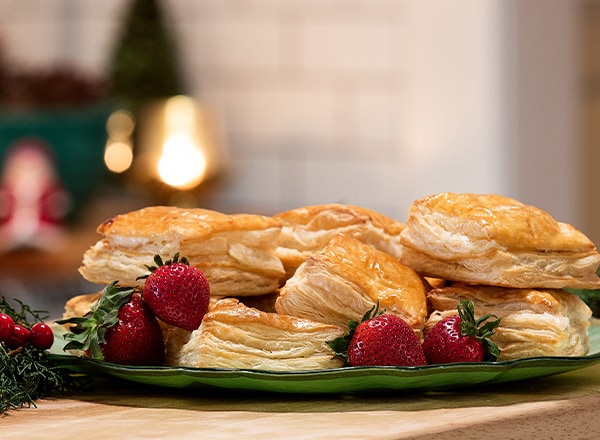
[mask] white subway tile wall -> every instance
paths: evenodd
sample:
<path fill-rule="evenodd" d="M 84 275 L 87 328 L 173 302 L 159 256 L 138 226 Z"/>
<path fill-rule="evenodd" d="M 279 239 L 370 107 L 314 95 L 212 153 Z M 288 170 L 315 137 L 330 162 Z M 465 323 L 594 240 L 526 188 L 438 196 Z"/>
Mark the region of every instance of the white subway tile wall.
<path fill-rule="evenodd" d="M 517 196 L 521 194 L 514 186 L 514 170 L 508 164 L 512 150 L 505 145 L 510 139 L 505 96 L 509 91 L 504 42 L 507 31 L 503 1 L 462 0 L 454 2 L 399 0 L 165 0 L 162 4 L 179 47 L 181 66 L 189 93 L 215 111 L 232 164 L 209 207 L 229 212 L 250 211 L 268 214 L 307 204 L 335 202 L 363 205 L 403 220 L 413 198 L 437 191 L 497 192 Z M 105 70 L 127 1 L 115 0 L 0 0 L 0 34 L 8 57 L 24 64 L 41 65 L 65 59 L 93 72 Z"/>

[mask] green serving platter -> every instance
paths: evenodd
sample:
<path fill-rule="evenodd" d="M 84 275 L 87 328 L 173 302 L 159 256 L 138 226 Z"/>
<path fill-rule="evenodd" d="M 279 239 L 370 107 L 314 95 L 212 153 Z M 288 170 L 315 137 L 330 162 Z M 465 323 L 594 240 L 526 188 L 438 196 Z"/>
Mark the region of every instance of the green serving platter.
<path fill-rule="evenodd" d="M 379 392 L 421 392 L 433 390 L 446 390 L 481 385 L 504 383 L 559 374 L 585 368 L 600 363 L 600 322 L 595 319 L 589 330 L 590 350 L 588 355 L 575 357 L 539 357 L 500 362 L 462 363 L 416 367 L 350 367 L 324 370 L 302 371 L 275 371 L 176 367 L 139 367 L 118 365 L 62 353 L 62 347 L 57 343 L 49 356 L 60 365 L 72 371 L 105 378 L 122 380 L 155 386 L 184 389 L 210 389 L 299 394 L 321 394 Z"/>

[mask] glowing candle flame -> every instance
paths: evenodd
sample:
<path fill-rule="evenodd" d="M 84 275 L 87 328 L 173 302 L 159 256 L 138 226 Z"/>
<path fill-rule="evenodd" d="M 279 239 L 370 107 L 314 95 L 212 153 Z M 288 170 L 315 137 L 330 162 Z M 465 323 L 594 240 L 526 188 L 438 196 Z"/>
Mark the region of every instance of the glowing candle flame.
<path fill-rule="evenodd" d="M 201 150 L 199 150 L 191 137 L 185 134 L 177 133 L 169 136 L 163 145 L 162 154 L 158 162 L 158 172 L 161 179 L 169 185 L 181 189 L 186 189 L 194 187 L 202 181 L 206 170 L 206 159 Z"/>
<path fill-rule="evenodd" d="M 165 109 L 165 141 L 163 142 L 161 154 L 157 164 L 158 175 L 166 184 L 179 189 L 189 189 L 201 183 L 204 179 L 207 167 L 207 158 L 202 144 L 197 135 L 197 119 L 196 110 L 193 102 L 190 98 L 183 96 L 177 96 L 168 100 Z"/>

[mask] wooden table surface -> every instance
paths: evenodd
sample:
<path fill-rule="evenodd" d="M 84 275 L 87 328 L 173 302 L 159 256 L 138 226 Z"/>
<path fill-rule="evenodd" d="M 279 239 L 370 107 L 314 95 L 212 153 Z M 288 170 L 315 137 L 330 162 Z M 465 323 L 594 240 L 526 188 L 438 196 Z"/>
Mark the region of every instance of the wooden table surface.
<path fill-rule="evenodd" d="M 139 439 L 280 439 L 482 439 L 486 438 L 569 439 L 600 439 L 600 364 L 589 368 L 554 376 L 507 384 L 450 392 L 433 392 L 422 394 L 295 396 L 241 394 L 213 391 L 205 395 L 178 390 L 145 387 L 141 385 L 97 381 L 93 390 L 73 396 L 57 395 L 38 401 L 36 407 L 9 411 L 0 417 L 0 438 L 22 438 Z"/>

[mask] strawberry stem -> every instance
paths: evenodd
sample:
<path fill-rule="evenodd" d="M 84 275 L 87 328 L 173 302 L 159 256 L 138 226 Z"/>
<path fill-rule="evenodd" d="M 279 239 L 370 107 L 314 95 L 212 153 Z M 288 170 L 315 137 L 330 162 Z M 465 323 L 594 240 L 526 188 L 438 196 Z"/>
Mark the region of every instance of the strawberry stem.
<path fill-rule="evenodd" d="M 184 256 L 180 257 L 178 251 L 172 258 L 165 261 L 164 262 L 162 258 L 158 253 L 153 257 L 154 265 L 145 265 L 149 272 L 151 273 L 158 269 L 159 267 L 164 266 L 171 264 L 181 263 L 189 266 L 189 260 Z M 148 278 L 149 274 L 144 274 L 137 277 L 136 280 L 140 280 Z"/>
<path fill-rule="evenodd" d="M 129 300 L 135 289 L 118 286 L 117 281 L 115 281 L 105 287 L 100 298 L 97 302 L 85 316 L 55 321 L 59 324 L 73 324 L 69 332 L 64 335 L 65 340 L 69 341 L 64 348 L 65 351 L 72 350 L 81 350 L 89 352 L 90 356 L 95 359 L 103 360 L 104 358 L 100 345 L 106 342 L 105 337 L 106 331 L 111 327 L 117 324 L 119 309 Z"/>
<path fill-rule="evenodd" d="M 459 316 L 461 320 L 460 327 L 461 334 L 464 336 L 469 336 L 474 338 L 481 342 L 484 348 L 486 361 L 494 361 L 498 358 L 500 351 L 496 343 L 489 338 L 494 335 L 501 321 L 496 315 L 488 314 L 482 316 L 476 320 L 475 317 L 475 309 L 473 301 L 467 301 L 461 298 L 457 308 Z M 494 321 L 488 321 L 493 318 L 497 318 Z"/>

